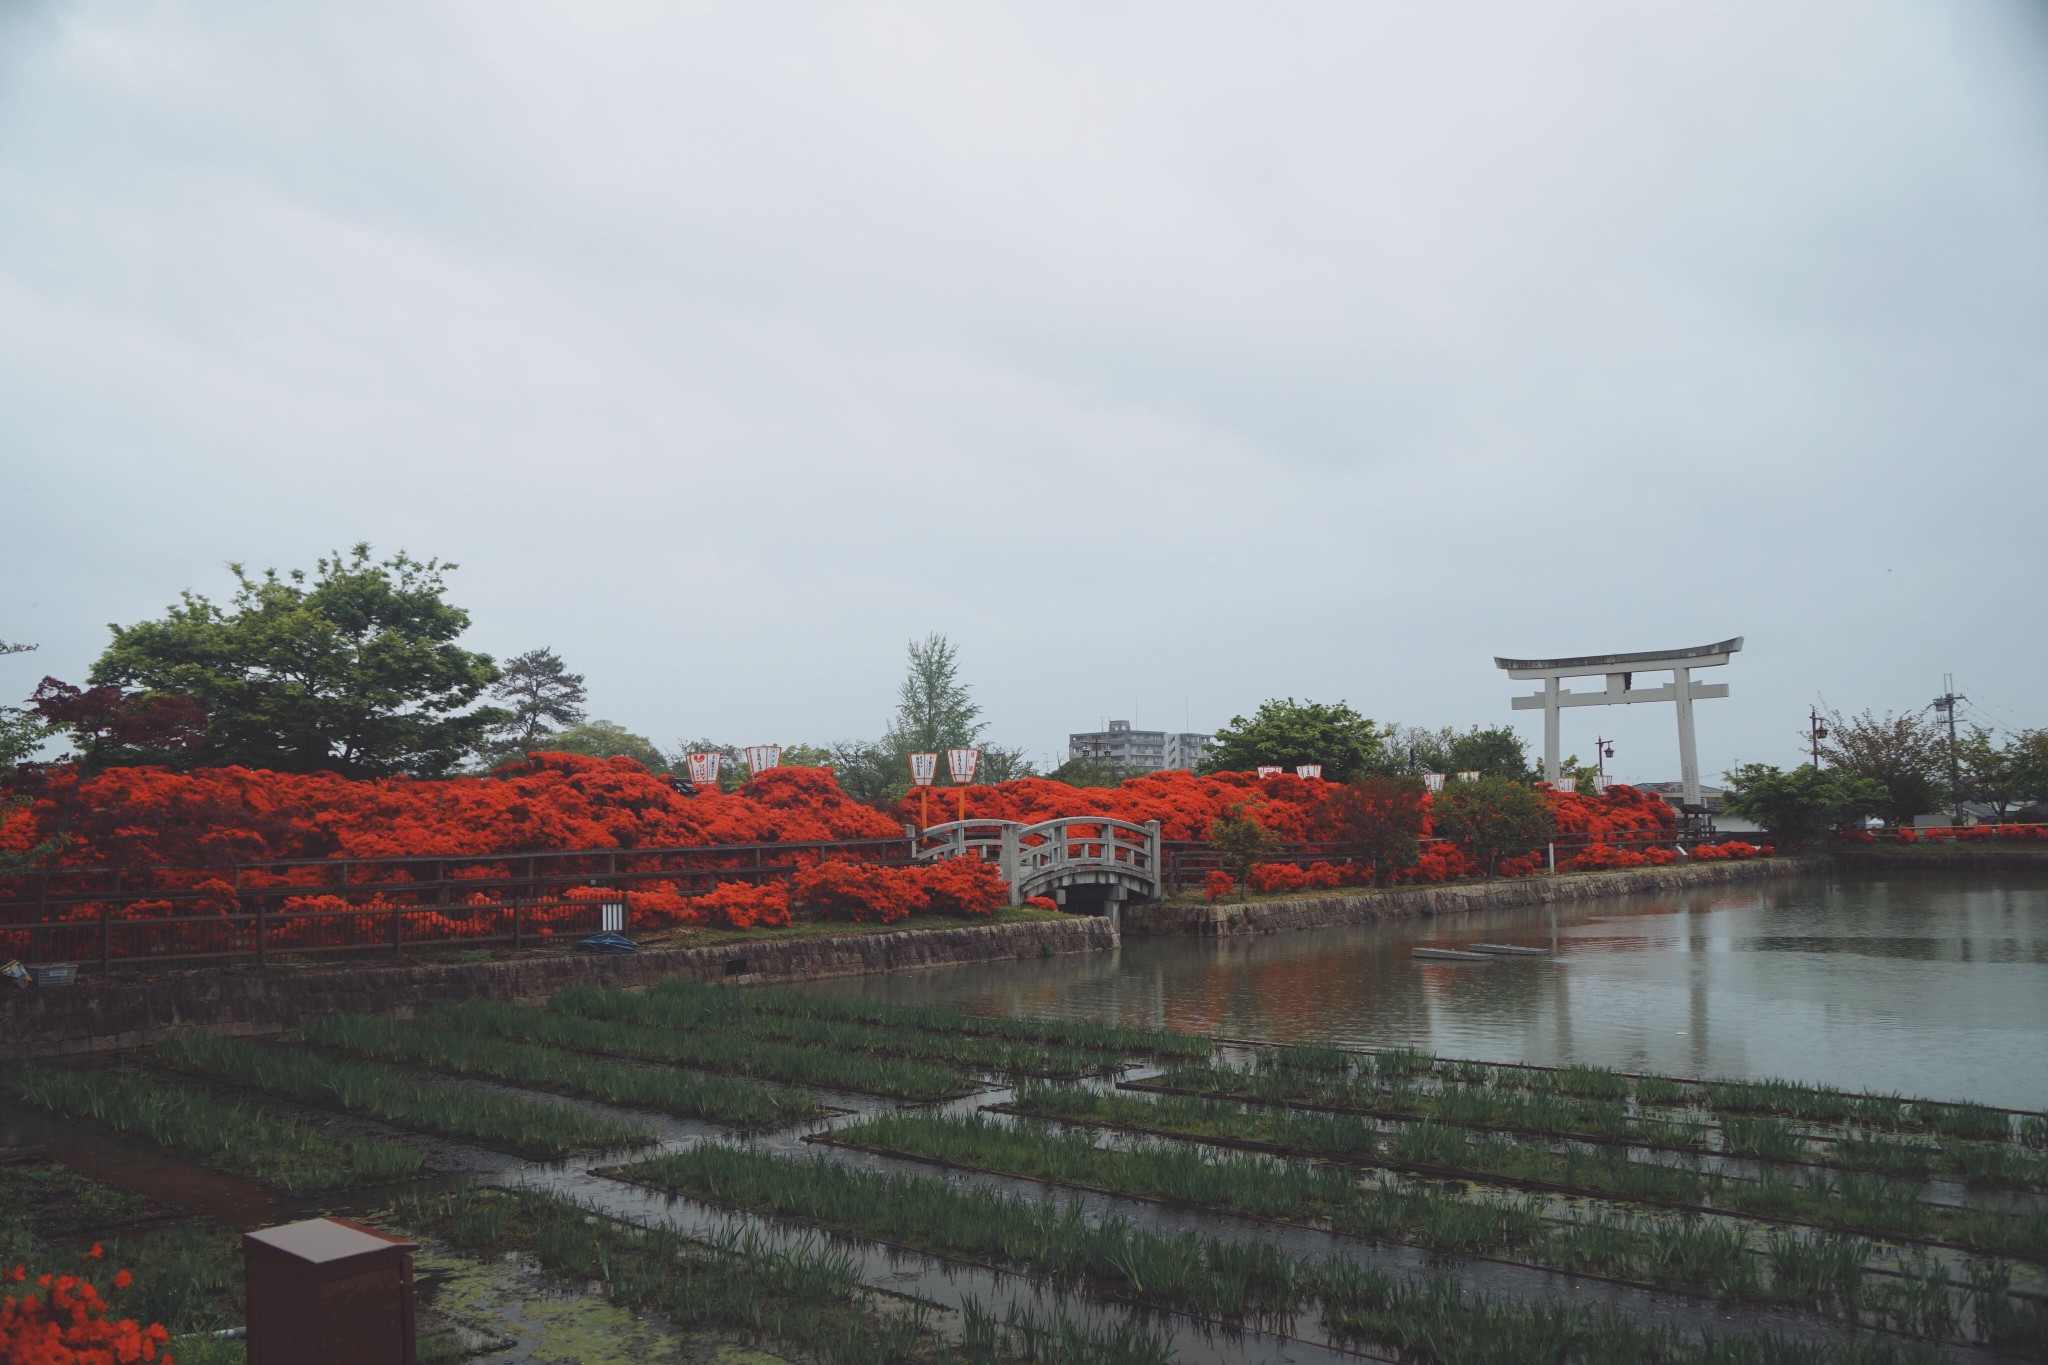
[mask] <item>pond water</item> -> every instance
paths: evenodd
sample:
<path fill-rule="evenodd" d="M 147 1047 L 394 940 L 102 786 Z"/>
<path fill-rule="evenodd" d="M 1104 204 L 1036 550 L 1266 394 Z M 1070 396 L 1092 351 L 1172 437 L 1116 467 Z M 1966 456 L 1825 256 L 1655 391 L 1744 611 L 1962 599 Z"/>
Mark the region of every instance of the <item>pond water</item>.
<path fill-rule="evenodd" d="M 1115 953 L 869 976 L 805 986 L 818 993 L 1018 1015 L 1087 1017 L 1274 1041 L 1319 1040 L 1378 1047 L 1405 1045 L 1449 1056 L 1546 1064 L 1577 1062 L 1690 1076 L 1783 1077 L 1847 1088 L 2048 1109 L 2048 876 L 1991 880 L 1810 878 L 1414 921 L 1223 940 L 1132 938 Z M 1552 955 L 1464 965 L 1411 959 L 1415 945 L 1460 947 L 1479 941 L 1548 947 Z"/>

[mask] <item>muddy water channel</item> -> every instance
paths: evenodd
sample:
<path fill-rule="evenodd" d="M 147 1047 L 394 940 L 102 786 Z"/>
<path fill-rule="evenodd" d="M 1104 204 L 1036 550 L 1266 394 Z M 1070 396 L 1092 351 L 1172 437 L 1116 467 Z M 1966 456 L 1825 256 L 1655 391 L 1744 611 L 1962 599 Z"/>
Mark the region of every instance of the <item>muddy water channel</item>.
<path fill-rule="evenodd" d="M 1834 1087 L 2040 1109 L 2048 1106 L 2048 878 L 1988 881 L 1811 879 L 1417 921 L 1225 940 L 1131 939 L 1115 954 L 844 979 L 805 987 L 820 995 L 1024 1016 L 1091 1018 L 1281 1042 L 1329 1041 L 1373 1047 L 1406 1046 L 1445 1056 L 1556 1065 L 1572 1062 L 1685 1076 L 1795 1079 Z M 1460 947 L 1479 941 L 1551 947 L 1553 957 L 1423 965 L 1409 957 L 1415 945 Z"/>

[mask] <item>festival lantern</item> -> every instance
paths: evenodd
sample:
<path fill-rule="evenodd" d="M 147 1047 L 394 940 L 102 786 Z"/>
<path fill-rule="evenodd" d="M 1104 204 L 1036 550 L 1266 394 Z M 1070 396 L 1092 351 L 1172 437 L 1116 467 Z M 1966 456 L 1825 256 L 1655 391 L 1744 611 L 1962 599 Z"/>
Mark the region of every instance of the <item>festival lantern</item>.
<path fill-rule="evenodd" d="M 1443 791 L 1446 780 L 1446 775 L 1442 773 L 1430 772 L 1423 775 L 1426 790 L 1433 794 Z"/>
<path fill-rule="evenodd" d="M 1296 773 L 1299 778 L 1306 779 L 1320 779 L 1322 775 L 1322 764 L 1303 764 L 1297 766 Z"/>
<path fill-rule="evenodd" d="M 980 755 L 979 748 L 949 748 L 947 755 L 950 776 L 957 789 L 957 818 L 964 822 L 965 786 L 972 784 Z"/>
<path fill-rule="evenodd" d="M 714 787 L 718 784 L 719 770 L 723 755 L 718 752 L 698 753 L 687 753 L 687 763 L 690 781 L 696 785 L 706 785 Z"/>
<path fill-rule="evenodd" d="M 779 766 L 782 749 L 780 745 L 750 745 L 744 750 L 746 763 L 752 774 L 757 775 L 762 772 Z"/>
<path fill-rule="evenodd" d="M 1461 770 L 1456 775 L 1458 781 L 1465 782 L 1478 782 L 1482 776 L 1482 772 L 1478 770 Z"/>
<path fill-rule="evenodd" d="M 929 789 L 935 780 L 938 758 L 937 753 L 911 753 L 908 757 L 913 783 L 920 789 L 921 827 L 927 827 L 929 823 L 928 799 Z"/>
<path fill-rule="evenodd" d="M 1576 791 L 1576 777 L 1560 777 L 1551 784 L 1554 791 L 1561 793 L 1570 794 Z"/>
<path fill-rule="evenodd" d="M 1614 780 L 1608 775 L 1603 773 L 1595 775 L 1594 782 L 1596 793 L 1604 795 Z"/>
<path fill-rule="evenodd" d="M 1257 777 L 1262 780 L 1279 775 L 1285 770 L 1281 766 L 1273 765 L 1259 765 L 1256 771 Z"/>

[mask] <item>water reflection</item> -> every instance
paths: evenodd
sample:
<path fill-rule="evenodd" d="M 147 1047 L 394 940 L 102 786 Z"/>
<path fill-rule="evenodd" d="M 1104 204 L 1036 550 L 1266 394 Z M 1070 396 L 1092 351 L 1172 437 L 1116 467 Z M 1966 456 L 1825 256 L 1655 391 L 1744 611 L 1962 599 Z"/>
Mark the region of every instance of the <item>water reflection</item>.
<path fill-rule="evenodd" d="M 2048 1108 L 2048 878 L 2007 878 L 1995 885 L 1922 880 L 1852 881 L 1820 877 L 1756 888 L 1725 888 L 1421 921 L 1228 940 L 1131 940 L 1117 953 L 816 982 L 814 992 L 1023 1015 L 1089 1017 L 1279 1041 L 1326 1039 L 1373 1046 L 1408 1045 L 1452 1055 L 1543 1063 L 1581 1062 L 1694 1075 L 1783 1076 L 1847 1087 Z M 1553 957 L 1422 965 L 1408 955 L 1418 943 L 1458 948 L 1480 941 L 1551 947 Z"/>

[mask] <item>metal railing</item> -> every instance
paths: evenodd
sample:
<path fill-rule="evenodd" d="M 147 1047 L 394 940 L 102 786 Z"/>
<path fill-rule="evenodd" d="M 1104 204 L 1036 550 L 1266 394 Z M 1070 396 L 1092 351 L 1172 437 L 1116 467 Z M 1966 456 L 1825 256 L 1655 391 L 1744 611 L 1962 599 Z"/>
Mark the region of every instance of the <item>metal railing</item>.
<path fill-rule="evenodd" d="M 481 894 L 499 902 L 551 900 L 573 887 L 603 884 L 623 889 L 654 882 L 672 882 L 682 894 L 708 889 L 718 881 L 757 881 L 785 877 L 804 864 L 837 857 L 900 867 L 912 861 L 908 838 L 465 855 L 265 860 L 206 867 L 82 868 L 50 867 L 0 880 L 0 925 L 60 919 L 79 906 L 194 903 L 207 906 L 230 898 L 244 908 L 301 897 L 334 896 L 346 901 L 401 896 L 420 903 L 451 904 Z"/>
<path fill-rule="evenodd" d="M 1159 822 L 1140 824 L 1100 815 L 1080 815 L 1027 824 L 1008 820 L 970 820 L 949 822 L 924 829 L 915 840 L 915 856 L 923 862 L 954 857 L 971 857 L 995 863 L 1011 889 L 1012 903 L 1045 889 L 1107 874 L 1136 883 L 1156 895 L 1160 884 L 1161 843 Z"/>

